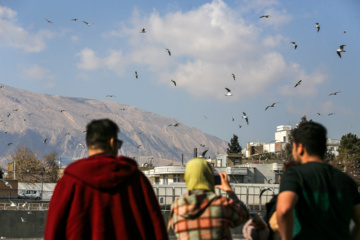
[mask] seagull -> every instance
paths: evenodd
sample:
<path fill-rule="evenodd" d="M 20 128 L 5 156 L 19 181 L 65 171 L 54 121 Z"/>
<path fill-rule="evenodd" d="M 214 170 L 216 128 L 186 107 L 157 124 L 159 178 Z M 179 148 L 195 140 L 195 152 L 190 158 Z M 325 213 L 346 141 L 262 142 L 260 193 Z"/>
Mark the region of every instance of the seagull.
<path fill-rule="evenodd" d="M 329 96 L 336 95 L 341 92 L 339 91 L 335 91 L 337 92 L 333 92 L 329 94 Z"/>
<path fill-rule="evenodd" d="M 54 23 L 46 18 L 44 18 L 47 22 L 52 24 Z"/>
<path fill-rule="evenodd" d="M 232 116 L 232 121 L 234 121 L 235 120 Z"/>
<path fill-rule="evenodd" d="M 269 18 L 271 16 L 269 15 L 263 15 L 258 18 Z"/>
<path fill-rule="evenodd" d="M 249 124 L 248 119 L 248 117 L 244 111 L 243 114 L 242 119 L 243 117 L 246 121 L 247 126 Z"/>
<path fill-rule="evenodd" d="M 236 74 L 232 73 L 232 76 L 235 82 L 235 75 Z"/>
<path fill-rule="evenodd" d="M 69 20 L 71 21 L 78 21 L 80 19 L 75 18 L 73 19 Z"/>
<path fill-rule="evenodd" d="M 8 117 L 12 116 L 11 115 L 10 112 L 7 116 Z"/>
<path fill-rule="evenodd" d="M 280 102 L 276 102 L 274 103 L 273 103 L 265 108 L 265 112 L 268 108 L 272 107 L 276 106 L 274 105 Z"/>
<path fill-rule="evenodd" d="M 204 115 L 203 117 L 206 119 L 208 119 L 207 116 Z"/>
<path fill-rule="evenodd" d="M 106 97 L 117 97 L 114 95 L 106 95 Z"/>
<path fill-rule="evenodd" d="M 136 147 L 139 148 L 142 146 L 142 145 L 141 144 Z"/>
<path fill-rule="evenodd" d="M 0 88 L 4 88 L 4 85 L 1 85 Z"/>
<path fill-rule="evenodd" d="M 65 135 L 70 135 L 70 134 L 69 132 L 64 135 L 67 136 Z"/>
<path fill-rule="evenodd" d="M 171 52 L 167 47 L 166 51 L 168 52 L 169 56 L 171 56 Z"/>
<path fill-rule="evenodd" d="M 300 80 L 295 84 L 294 88 L 295 88 L 301 84 L 302 80 Z"/>
<path fill-rule="evenodd" d="M 232 96 L 231 90 L 229 88 L 225 88 L 227 91 L 228 92 L 224 95 L 227 96 Z"/>
<path fill-rule="evenodd" d="M 321 31 L 320 30 L 320 26 L 318 22 L 314 23 L 316 24 L 315 27 L 316 29 L 317 27 L 317 32 Z"/>
<path fill-rule="evenodd" d="M 8 184 L 10 183 L 2 179 L 0 179 L 3 183 L 4 181 L 4 184 L 8 187 L 12 189 L 12 188 L 11 184 Z"/>
<path fill-rule="evenodd" d="M 204 151 L 203 151 L 200 156 L 201 157 L 205 157 L 205 156 L 209 149 L 208 149 Z"/>
<path fill-rule="evenodd" d="M 173 82 L 173 83 L 176 87 L 176 82 L 173 80 L 170 81 Z"/>
<path fill-rule="evenodd" d="M 205 147 L 205 145 L 204 144 L 200 144 L 201 147 Z"/>
<path fill-rule="evenodd" d="M 28 116 L 34 115 L 33 114 L 33 113 L 29 113 Z"/>
<path fill-rule="evenodd" d="M 322 114 L 318 113 L 317 112 L 318 116 L 322 117 L 320 116 L 324 116 Z"/>
<path fill-rule="evenodd" d="M 141 33 L 146 33 L 146 32 L 145 28 L 142 28 L 140 32 Z"/>
<path fill-rule="evenodd" d="M 66 110 L 62 110 L 60 111 L 61 113 L 65 111 Z"/>
<path fill-rule="evenodd" d="M 9 146 L 13 144 L 14 143 L 8 143 L 7 146 Z"/>
<path fill-rule="evenodd" d="M 138 79 L 138 75 L 137 71 L 135 71 L 135 75 L 136 79 Z"/>
<path fill-rule="evenodd" d="M 27 203 L 26 201 L 23 205 L 22 203 L 22 208 L 26 208 L 25 207 Z"/>
<path fill-rule="evenodd" d="M 127 109 L 126 108 L 122 108 L 119 110 L 123 111 Z"/>
<path fill-rule="evenodd" d="M 340 58 L 341 58 L 341 52 L 347 52 L 342 48 L 345 48 L 343 47 L 347 45 L 340 45 L 339 49 L 337 49 L 337 53 Z"/>
<path fill-rule="evenodd" d="M 273 192 L 274 195 L 274 190 L 273 189 L 268 187 L 269 188 L 266 188 L 262 190 L 261 191 L 259 197 L 260 199 L 261 197 L 262 196 L 264 192 L 268 191 L 268 190 Z"/>
<path fill-rule="evenodd" d="M 344 30 L 344 34 L 345 34 L 349 31 L 346 30 Z"/>
<path fill-rule="evenodd" d="M 239 125 L 239 128 L 242 128 L 242 125 Z"/>
<path fill-rule="evenodd" d="M 22 216 L 21 218 L 21 222 L 26 222 L 26 221 Z"/>
<path fill-rule="evenodd" d="M 84 148 L 86 147 L 81 143 L 77 144 Z"/>
<path fill-rule="evenodd" d="M 46 143 L 48 139 L 49 138 L 47 138 L 43 140 L 43 143 L 46 144 Z"/>
<path fill-rule="evenodd" d="M 176 124 L 171 124 L 167 126 L 171 126 L 178 127 L 179 125 L 179 123 L 174 123 Z"/>
<path fill-rule="evenodd" d="M 292 47 L 293 45 L 296 51 L 297 46 L 298 46 L 295 42 L 290 42 L 292 43 Z"/>
<path fill-rule="evenodd" d="M 82 22 L 84 23 L 89 27 L 95 23 L 89 23 L 85 21 Z"/>
<path fill-rule="evenodd" d="M 13 111 L 18 111 L 20 109 L 13 109 Z"/>
<path fill-rule="evenodd" d="M 334 115 L 336 113 L 329 113 L 328 116 Z"/>

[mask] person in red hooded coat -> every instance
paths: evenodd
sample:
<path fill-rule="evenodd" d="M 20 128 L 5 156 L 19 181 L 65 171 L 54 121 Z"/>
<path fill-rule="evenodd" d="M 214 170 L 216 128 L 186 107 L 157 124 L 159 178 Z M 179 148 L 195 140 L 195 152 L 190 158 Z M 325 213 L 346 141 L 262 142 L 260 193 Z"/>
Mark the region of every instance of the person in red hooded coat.
<path fill-rule="evenodd" d="M 87 125 L 86 143 L 88 147 L 89 157 L 77 161 L 71 164 L 65 169 L 63 177 L 58 181 L 51 199 L 46 221 L 44 239 L 95 239 L 169 239 L 160 207 L 152 187 L 148 180 L 138 168 L 136 161 L 123 156 L 117 157 L 118 151 L 123 142 L 116 138 L 120 128 L 110 119 L 102 119 L 94 120 Z"/>

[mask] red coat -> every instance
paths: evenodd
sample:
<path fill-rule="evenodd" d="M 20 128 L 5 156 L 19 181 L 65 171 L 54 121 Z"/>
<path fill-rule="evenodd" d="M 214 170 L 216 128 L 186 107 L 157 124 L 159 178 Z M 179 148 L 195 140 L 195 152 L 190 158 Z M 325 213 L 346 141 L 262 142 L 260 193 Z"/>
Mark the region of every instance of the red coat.
<path fill-rule="evenodd" d="M 109 154 L 100 154 L 74 162 L 65 169 L 64 176 L 58 181 L 51 199 L 47 217 L 44 238 L 45 240 L 56 239 L 104 239 L 108 240 L 113 239 L 168 239 L 168 237 L 163 217 L 157 200 L 151 185 L 142 172 L 138 170 L 137 165 L 135 161 L 125 157 L 115 157 Z"/>

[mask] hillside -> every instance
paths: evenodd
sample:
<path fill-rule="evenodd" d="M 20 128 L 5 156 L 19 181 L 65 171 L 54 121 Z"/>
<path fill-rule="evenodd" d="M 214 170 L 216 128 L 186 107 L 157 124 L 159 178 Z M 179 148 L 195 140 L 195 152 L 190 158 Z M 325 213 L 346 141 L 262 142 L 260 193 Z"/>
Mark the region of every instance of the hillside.
<path fill-rule="evenodd" d="M 130 106 L 108 101 L 40 94 L 0 84 L 0 108 L 0 163 L 6 164 L 6 156 L 20 146 L 27 146 L 41 156 L 54 151 L 58 152 L 61 157 L 80 158 L 87 156 L 87 150 L 79 144 L 85 145 L 85 125 L 93 119 L 108 118 L 116 122 L 121 130 L 119 137 L 124 143 L 120 153 L 127 156 L 135 157 L 140 165 L 152 158 L 156 165 L 168 164 L 172 162 L 181 162 L 181 156 L 183 152 L 185 162 L 192 157 L 194 147 L 198 148 L 198 152 L 209 148 L 207 155 L 213 157 L 226 151 L 227 143 L 219 138 L 206 134 L 195 128 L 187 126 L 173 118 L 159 115 Z M 168 125 L 179 123 L 177 127 Z M 205 148 L 199 145 L 204 144 Z"/>

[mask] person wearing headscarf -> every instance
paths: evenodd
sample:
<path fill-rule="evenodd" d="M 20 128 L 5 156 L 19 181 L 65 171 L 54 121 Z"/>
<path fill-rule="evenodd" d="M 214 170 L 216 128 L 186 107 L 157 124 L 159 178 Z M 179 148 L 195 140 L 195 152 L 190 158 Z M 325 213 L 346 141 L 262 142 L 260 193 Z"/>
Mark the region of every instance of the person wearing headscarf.
<path fill-rule="evenodd" d="M 232 239 L 230 228 L 238 226 L 246 222 L 249 218 L 249 213 L 244 203 L 239 200 L 228 182 L 228 177 L 226 173 L 219 173 L 221 184 L 215 186 L 214 175 L 211 165 L 201 158 L 196 158 L 189 161 L 186 166 L 184 178 L 188 191 L 179 198 L 175 200 L 171 208 L 169 223 L 168 227 L 172 227 L 177 238 L 180 239 Z M 215 194 L 215 187 L 227 193 L 227 197 Z"/>

